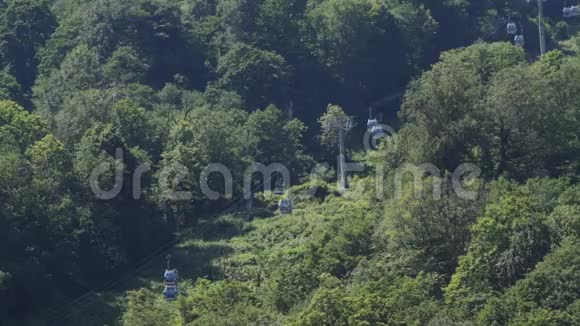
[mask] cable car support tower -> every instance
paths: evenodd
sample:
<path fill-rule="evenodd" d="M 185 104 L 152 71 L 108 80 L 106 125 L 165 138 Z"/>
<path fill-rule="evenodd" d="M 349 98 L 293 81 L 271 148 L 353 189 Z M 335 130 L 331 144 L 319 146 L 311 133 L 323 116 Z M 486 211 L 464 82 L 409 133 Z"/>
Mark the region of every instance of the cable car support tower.
<path fill-rule="evenodd" d="M 343 192 L 348 186 L 347 181 L 347 177 L 345 169 L 345 147 L 344 140 L 345 136 L 351 129 L 355 127 L 354 117 L 350 116 L 341 116 L 332 118 L 328 123 L 328 127 L 332 128 L 337 130 L 339 153 L 338 171 L 339 181 L 339 189 Z"/>
<path fill-rule="evenodd" d="M 545 30 L 543 22 L 544 18 L 544 14 L 543 5 L 544 0 L 537 0 L 538 10 L 538 23 L 539 33 L 540 53 L 541 56 L 545 55 L 546 49 Z"/>

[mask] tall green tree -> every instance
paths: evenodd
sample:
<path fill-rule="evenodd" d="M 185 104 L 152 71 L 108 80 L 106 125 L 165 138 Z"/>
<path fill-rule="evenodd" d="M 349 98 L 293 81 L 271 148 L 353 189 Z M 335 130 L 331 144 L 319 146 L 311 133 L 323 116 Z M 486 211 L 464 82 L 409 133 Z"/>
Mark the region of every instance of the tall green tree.
<path fill-rule="evenodd" d="M 36 78 L 36 68 L 38 64 L 36 55 L 39 50 L 50 37 L 57 25 L 56 19 L 52 14 L 49 1 L 41 0 L 12 0 L 6 2 L 5 6 L 0 13 L 0 58 L 3 64 L 7 66 L 12 73 L 25 90 L 29 90 Z"/>
<path fill-rule="evenodd" d="M 217 68 L 217 72 L 219 76 L 218 86 L 237 92 L 242 98 L 249 109 L 259 109 L 271 104 L 285 105 L 287 100 L 285 96 L 288 86 L 288 79 L 290 71 L 284 58 L 277 54 L 250 46 L 242 43 L 239 43 L 232 46 L 230 50 L 220 59 Z"/>

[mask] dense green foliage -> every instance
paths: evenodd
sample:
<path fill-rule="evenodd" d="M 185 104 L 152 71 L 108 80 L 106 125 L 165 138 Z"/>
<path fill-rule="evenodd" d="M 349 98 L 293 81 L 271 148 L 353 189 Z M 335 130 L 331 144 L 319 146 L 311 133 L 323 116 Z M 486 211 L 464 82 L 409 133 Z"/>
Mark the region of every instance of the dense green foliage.
<path fill-rule="evenodd" d="M 7 0 L 0 4 L 0 325 L 578 325 L 580 321 L 580 248 L 580 73 L 579 38 L 571 35 L 579 22 L 561 20 L 561 3 L 546 2 L 546 30 L 550 52 L 537 59 L 536 6 L 518 0 Z M 242 201 L 245 170 L 253 164 L 283 163 L 291 173 L 294 213 L 280 216 L 276 211 L 279 198 L 257 174 L 249 178 L 253 200 Z M 350 175 L 351 190 L 343 194 L 334 184 L 338 135 L 336 121 L 346 122 L 351 115 L 357 125 L 346 134 L 347 155 L 366 166 L 366 172 Z M 373 152 L 362 152 L 362 140 L 369 105 L 399 130 Z M 174 303 L 163 300 L 161 279 L 164 254 L 171 252 L 182 277 L 180 297 Z M 232 195 L 218 174 L 208 176 L 208 185 L 219 194 L 208 198 L 200 182 L 210 163 L 218 163 L 232 171 Z M 527 39 L 525 48 L 511 45 L 504 26 L 509 19 L 516 21 Z M 464 163 L 475 164 L 482 173 L 455 180 L 452 174 Z M 414 180 L 400 173 L 413 165 L 425 168 Z M 96 192 L 94 188 L 119 190 L 107 199 Z M 464 196 L 456 192 L 458 184 L 476 196 Z M 188 192 L 187 198 L 177 198 L 175 191 Z"/>

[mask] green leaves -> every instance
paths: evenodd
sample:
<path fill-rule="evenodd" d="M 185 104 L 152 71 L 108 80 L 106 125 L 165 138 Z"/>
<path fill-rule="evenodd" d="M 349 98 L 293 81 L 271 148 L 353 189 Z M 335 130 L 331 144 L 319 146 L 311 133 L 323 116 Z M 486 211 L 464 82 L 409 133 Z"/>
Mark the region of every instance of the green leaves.
<path fill-rule="evenodd" d="M 579 310 L 574 239 L 580 234 L 580 206 L 577 182 L 580 163 L 580 59 L 554 50 L 532 64 L 524 50 L 507 43 L 481 43 L 439 54 L 440 50 L 466 45 L 477 37 L 502 39 L 504 24 L 498 22 L 516 9 L 529 32 L 523 4 L 488 0 L 129 0 L 6 0 L 0 10 L 0 110 L 0 324 L 38 324 L 13 320 L 35 313 L 117 277 L 170 239 L 177 222 L 194 227 L 202 217 L 213 216 L 231 198 L 218 195 L 216 202 L 204 197 L 199 180 L 206 165 L 220 162 L 232 171 L 235 197 L 242 193 L 242 178 L 248 165 L 282 163 L 290 170 L 293 184 L 302 182 L 315 157 L 334 155 L 338 127 L 345 127 L 350 115 L 361 124 L 370 103 L 382 103 L 376 109 L 388 115 L 397 111 L 397 102 L 375 101 L 400 90 L 411 80 L 401 111 L 402 130 L 379 150 L 368 156 L 367 162 L 383 165 L 390 178 L 401 165 L 432 163 L 442 170 L 453 171 L 462 163 L 473 162 L 481 168 L 484 176 L 470 185 L 485 192 L 480 201 L 462 201 L 446 188 L 440 198 L 415 197 L 405 186 L 399 199 L 371 198 L 372 178 L 362 174 L 352 180 L 360 187 L 342 196 L 318 177 L 289 191 L 296 206 L 293 215 L 273 216 L 278 196 L 258 186 L 252 223 L 234 215 L 220 218 L 203 240 L 222 238 L 218 247 L 230 256 L 220 257 L 209 249 L 197 270 L 209 271 L 215 279 L 184 286 L 184 296 L 174 305 L 163 301 L 156 287 L 129 293 L 122 322 L 127 325 L 419 325 L 453 323 L 449 318 L 489 324 L 575 324 Z M 124 186 L 112 201 L 99 200 L 89 187 L 92 173 L 105 162 L 119 169 Z M 214 172 L 207 181 L 212 189 L 225 194 L 224 178 Z M 144 168 L 141 197 L 132 198 L 137 167 Z M 100 176 L 101 187 L 110 189 L 117 180 L 111 168 Z M 192 193 L 186 200 L 175 200 L 174 190 Z M 313 201 L 305 193 L 321 185 Z M 318 151 L 315 134 L 328 151 Z M 29 111 L 8 100 L 21 101 Z M 425 183 L 432 185 L 439 181 L 430 177 Z M 123 161 L 114 156 L 122 149 Z"/>
<path fill-rule="evenodd" d="M 123 315 L 122 320 L 122 324 L 126 326 L 137 326 L 141 325 L 146 326 L 154 326 L 161 325 L 174 326 L 183 325 L 183 321 L 180 315 L 179 309 L 174 305 L 165 301 L 157 292 L 150 291 L 150 290 L 143 289 L 129 293 L 127 303 L 126 311 Z"/>
<path fill-rule="evenodd" d="M 14 77 L 8 73 L 3 70 L 0 74 L 0 99 L 4 100 L 8 100 L 17 101 L 21 99 L 23 95 L 22 90 L 20 85 Z"/>
<path fill-rule="evenodd" d="M 47 127 L 40 117 L 34 114 L 28 112 L 14 102 L 3 100 L 5 101 L 0 101 L 0 135 L 7 136 L 1 139 L 0 149 L 16 142 L 21 152 L 24 152 L 27 147 L 44 136 L 47 132 Z"/>
<path fill-rule="evenodd" d="M 545 260 L 537 265 L 536 269 L 530 273 L 522 280 L 518 282 L 497 300 L 493 300 L 488 303 L 478 316 L 478 323 L 483 324 L 500 323 L 512 325 L 572 325 L 578 320 L 575 315 L 578 304 L 577 294 L 579 290 L 577 279 L 580 275 L 577 238 L 572 237 L 565 240 L 561 246 L 554 248 L 553 252 L 546 256 Z"/>
<path fill-rule="evenodd" d="M 71 159 L 72 159 L 62 143 L 51 134 L 48 134 L 43 138 L 30 146 L 26 153 L 29 158 L 34 170 L 42 174 L 49 173 L 53 171 L 62 173 L 67 172 L 72 168 L 71 163 Z"/>
<path fill-rule="evenodd" d="M 478 164 L 487 178 L 507 177 L 522 181 L 526 178 L 549 175 L 560 176 L 570 172 L 578 164 L 571 154 L 576 151 L 577 144 L 569 141 L 576 138 L 570 126 L 578 124 L 575 115 L 576 110 L 568 106 L 575 96 L 568 92 L 575 88 L 570 72 L 576 68 L 576 62 L 564 60 L 554 53 L 532 66 L 523 64 L 523 51 L 508 44 L 497 43 L 493 44 L 478 44 L 464 49 L 450 51 L 442 54 L 442 61 L 412 84 L 406 95 L 400 116 L 406 124 L 401 133 L 409 149 L 406 154 L 409 160 L 416 162 L 431 162 L 450 171 L 455 170 L 460 162 L 470 161 Z M 552 71 L 549 75 L 542 71 Z"/>
<path fill-rule="evenodd" d="M 239 43 L 232 46 L 231 48 L 224 56 L 220 57 L 217 68 L 217 72 L 220 77 L 217 84 L 222 87 L 236 92 L 242 96 L 245 100 L 247 108 L 254 109 L 262 108 L 269 104 L 285 104 L 284 98 L 286 88 L 288 84 L 289 69 L 284 58 L 275 53 L 259 49 L 242 43 Z"/>
<path fill-rule="evenodd" d="M 133 47 L 123 46 L 125 47 L 120 47 L 114 51 L 108 61 L 103 67 L 103 72 L 104 76 L 109 82 L 109 83 L 125 85 L 132 83 L 136 83 L 144 80 L 149 67 L 140 57 L 138 52 Z"/>
<path fill-rule="evenodd" d="M 57 23 L 49 8 L 49 2 L 44 0 L 12 0 L 6 2 L 5 7 L 0 14 L 0 55 L 3 65 L 7 66 L 25 90 L 28 90 L 33 84 L 36 77 L 36 72 L 37 60 L 36 56 L 37 52 L 49 38 L 56 27 Z"/>
<path fill-rule="evenodd" d="M 342 286 L 338 280 L 328 283 L 328 276 L 321 276 L 327 279 L 313 296 L 308 307 L 292 321 L 289 325 L 347 325 L 402 324 L 426 324 L 439 309 L 438 305 L 432 298 L 434 280 L 432 276 L 426 275 L 420 275 L 415 279 L 385 275 L 379 280 L 362 284 L 357 284 L 348 288 Z"/>
<path fill-rule="evenodd" d="M 460 258 L 458 268 L 446 290 L 446 301 L 465 316 L 471 316 L 481 309 L 487 299 L 508 288 L 532 270 L 543 259 L 546 254 L 562 240 L 559 228 L 551 229 L 555 224 L 549 222 L 549 214 L 559 211 L 558 198 L 565 197 L 563 183 L 557 180 L 542 179 L 544 180 L 531 180 L 525 185 L 520 186 L 504 181 L 495 182 L 483 216 L 478 219 L 471 229 L 473 239 L 470 244 L 466 255 Z M 569 215 L 569 219 L 577 219 L 576 215 Z M 540 207 L 537 203 L 542 203 Z"/>
<path fill-rule="evenodd" d="M 321 144 L 327 147 L 327 150 L 335 151 L 333 147 L 337 145 L 338 139 L 339 128 L 346 128 L 347 123 L 349 119 L 348 115 L 346 114 L 340 106 L 336 105 L 329 104 L 325 113 L 320 117 L 318 121 L 320 125 L 321 131 L 320 140 Z"/>

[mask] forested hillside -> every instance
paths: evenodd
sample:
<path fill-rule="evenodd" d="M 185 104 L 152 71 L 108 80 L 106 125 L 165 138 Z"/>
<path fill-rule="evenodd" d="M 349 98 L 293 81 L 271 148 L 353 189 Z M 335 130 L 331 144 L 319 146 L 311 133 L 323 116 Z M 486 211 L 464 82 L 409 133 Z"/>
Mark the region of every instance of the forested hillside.
<path fill-rule="evenodd" d="M 567 2 L 551 0 L 544 3 L 547 54 L 540 56 L 536 2 L 521 0 L 0 0 L 0 305 L 0 325 L 212 325 L 580 325 L 580 55 L 579 16 L 562 17 Z M 283 164 L 290 174 L 286 190 L 278 193 L 266 180 L 246 172 L 256 166 Z M 359 163 L 363 168 L 348 175 L 349 190 L 338 186 L 338 139 L 343 136 L 348 161 Z M 164 300 L 163 274 L 167 253 L 180 274 L 178 299 Z M 390 132 L 372 148 L 364 145 L 367 121 L 376 118 Z M 231 183 L 209 172 L 207 166 L 227 169 Z M 280 200 L 292 200 L 293 212 L 281 211 Z"/>

